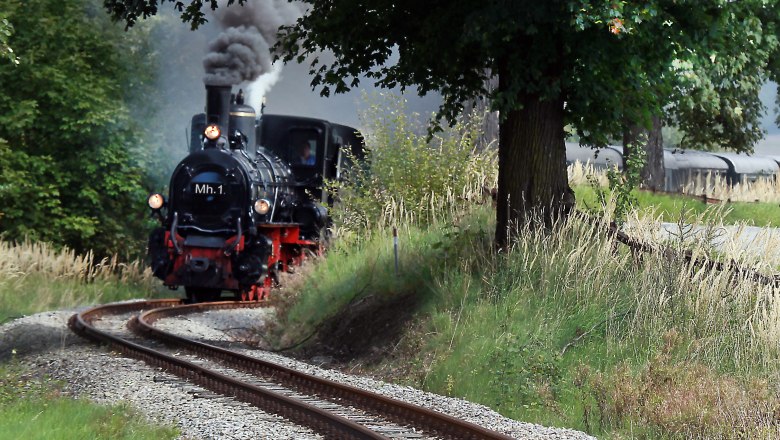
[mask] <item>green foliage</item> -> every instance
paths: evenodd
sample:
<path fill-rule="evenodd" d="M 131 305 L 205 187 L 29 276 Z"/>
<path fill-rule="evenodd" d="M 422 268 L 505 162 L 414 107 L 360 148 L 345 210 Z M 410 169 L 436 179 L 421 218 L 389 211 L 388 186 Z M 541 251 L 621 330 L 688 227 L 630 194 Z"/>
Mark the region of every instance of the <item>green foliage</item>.
<path fill-rule="evenodd" d="M 708 21 L 710 46 L 708 50 L 690 51 L 674 60 L 673 67 L 678 77 L 674 92 L 675 105 L 669 109 L 668 120 L 678 126 L 684 134 L 680 143 L 683 148 L 710 149 L 728 149 L 740 151 L 752 151 L 753 145 L 763 137 L 764 133 L 760 122 L 766 109 L 758 97 L 762 85 L 772 76 L 771 59 L 778 51 L 778 1 L 766 2 L 736 2 L 728 8 L 730 13 L 711 16 Z"/>
<path fill-rule="evenodd" d="M 661 0 L 639 3 L 604 0 L 508 4 L 500 2 L 466 1 L 455 5 L 445 1 L 393 4 L 391 8 L 377 1 L 372 8 L 354 0 L 327 1 L 309 0 L 310 13 L 293 26 L 285 28 L 280 45 L 286 60 L 312 58 L 313 86 L 320 86 L 323 93 L 341 92 L 357 85 L 361 73 L 385 86 L 418 87 L 422 93 L 435 89 L 443 93 L 445 102 L 441 114 L 453 121 L 467 99 L 477 95 L 489 95 L 495 109 L 502 112 L 522 108 L 528 98 L 566 101 L 566 124 L 570 124 L 587 144 L 604 145 L 610 136 L 621 136 L 624 120 L 648 126 L 651 115 L 662 114 L 668 104 L 676 102 L 677 98 L 706 102 L 701 109 L 677 112 L 683 121 L 691 121 L 695 110 L 700 119 L 717 120 L 723 128 L 721 135 L 744 141 L 731 147 L 743 147 L 746 140 L 755 138 L 756 111 L 761 108 L 754 85 L 765 80 L 767 59 L 778 48 L 774 32 L 778 17 L 766 11 L 773 7 L 761 0 L 730 2 L 721 0 L 672 2 Z M 501 79 L 498 89 L 486 90 L 486 79 L 497 73 Z M 337 60 L 329 65 L 316 56 L 321 51 L 333 51 Z M 682 66 L 696 66 L 696 80 Z M 740 112 L 736 107 L 741 98 L 750 98 Z M 726 95 L 717 100 L 707 89 Z M 694 135 L 705 136 L 709 132 L 701 130 Z M 356 33 L 354 22 L 363 23 Z M 397 46 L 398 60 L 391 57 Z M 737 131 L 748 139 L 738 139 Z"/>
<path fill-rule="evenodd" d="M 626 157 L 624 172 L 619 172 L 614 168 L 608 169 L 607 175 L 609 183 L 609 187 L 615 200 L 614 220 L 621 224 L 625 219 L 626 215 L 635 207 L 637 200 L 633 193 L 634 190 L 638 188 L 642 180 L 641 175 L 641 171 L 645 163 L 646 151 L 642 148 L 635 147 L 631 155 Z"/>
<path fill-rule="evenodd" d="M 150 425 L 143 422 L 143 416 L 125 405 L 101 406 L 79 399 L 73 399 L 62 394 L 60 384 L 47 378 L 35 378 L 25 374 L 21 367 L 13 363 L 0 366 L 0 431 L 4 438 L 53 440 L 58 439 L 68 440 L 77 438 L 86 439 L 174 439 L 180 434 L 175 428 Z"/>
<path fill-rule="evenodd" d="M 484 186 L 493 187 L 495 179 L 495 154 L 492 150 L 476 151 L 475 144 L 478 138 L 479 117 L 472 118 L 467 122 L 461 122 L 429 139 L 418 114 L 407 114 L 404 99 L 390 94 L 370 103 L 362 118 L 367 150 L 365 160 L 358 163 L 339 181 L 329 182 L 330 190 L 337 194 L 337 206 L 332 211 L 335 226 L 343 232 L 362 234 L 371 231 L 377 226 L 382 227 L 413 224 L 426 225 L 447 217 L 467 204 L 480 202 Z"/>
<path fill-rule="evenodd" d="M 4 59 L 5 61 L 9 61 L 18 65 L 18 60 L 15 55 L 12 48 L 8 45 L 8 41 L 13 32 L 13 27 L 4 14 L 0 14 L 0 60 Z"/>
<path fill-rule="evenodd" d="M 543 342 L 533 338 L 523 344 L 515 334 L 505 334 L 498 340 L 494 352 L 490 355 L 489 362 L 484 366 L 488 371 L 484 373 L 490 376 L 488 383 L 495 392 L 492 407 L 500 412 L 513 411 L 519 407 L 530 409 L 540 406 L 550 404 L 550 398 L 558 394 L 562 373 L 560 364 L 562 359 L 555 353 L 550 351 Z"/>
<path fill-rule="evenodd" d="M 586 176 L 590 187 L 595 194 L 595 205 L 590 205 L 593 201 L 590 197 L 580 201 L 578 193 L 577 195 L 578 204 L 584 207 L 586 211 L 594 215 L 601 216 L 606 215 L 620 225 L 624 222 L 627 214 L 635 208 L 638 202 L 636 195 L 636 190 L 641 182 L 641 171 L 645 163 L 646 151 L 642 148 L 636 148 L 632 154 L 626 157 L 625 169 L 621 172 L 615 165 L 606 169 L 606 175 L 608 182 L 608 188 L 602 187 L 596 177 L 592 175 Z"/>
<path fill-rule="evenodd" d="M 47 0 L 12 0 L 1 4 L 0 11 L 16 29 L 9 42 L 19 54 L 19 64 L 0 63 L 0 201 L 0 230 L 6 237 L 19 239 L 25 236 L 67 245 L 80 250 L 94 249 L 103 255 L 119 251 L 131 254 L 143 249 L 144 213 L 137 205 L 147 194 L 143 186 L 145 142 L 128 115 L 135 97 L 146 92 L 152 69 L 146 57 L 147 48 L 142 33 L 127 34 L 109 22 L 94 0 L 63 2 Z"/>
<path fill-rule="evenodd" d="M 696 197 L 672 194 L 653 193 L 646 191 L 634 191 L 632 195 L 636 200 L 635 209 L 645 213 L 653 213 L 653 217 L 661 221 L 675 223 L 682 220 L 689 223 L 701 217 L 710 217 L 718 211 L 722 211 L 720 217 L 725 224 L 735 224 L 742 223 L 762 227 L 780 227 L 780 206 L 775 203 L 733 202 L 723 207 L 719 205 L 708 205 Z M 595 214 L 603 213 L 603 208 L 611 198 L 611 192 L 602 188 L 596 182 L 595 186 L 589 185 L 572 186 L 577 196 L 577 207 Z"/>
<path fill-rule="evenodd" d="M 207 22 L 203 9 L 204 5 L 209 7 L 212 10 L 216 10 L 218 6 L 218 0 L 190 0 L 189 4 L 185 6 L 184 1 L 176 0 L 134 0 L 130 1 L 120 0 L 103 0 L 104 5 L 115 21 L 125 21 L 128 28 L 132 27 L 139 18 L 146 18 L 158 13 L 159 6 L 167 2 L 172 3 L 174 8 L 181 13 L 182 21 L 191 23 L 193 30 Z M 227 0 L 226 7 L 236 2 L 236 0 Z M 238 4 L 242 5 L 248 0 L 237 0 Z"/>

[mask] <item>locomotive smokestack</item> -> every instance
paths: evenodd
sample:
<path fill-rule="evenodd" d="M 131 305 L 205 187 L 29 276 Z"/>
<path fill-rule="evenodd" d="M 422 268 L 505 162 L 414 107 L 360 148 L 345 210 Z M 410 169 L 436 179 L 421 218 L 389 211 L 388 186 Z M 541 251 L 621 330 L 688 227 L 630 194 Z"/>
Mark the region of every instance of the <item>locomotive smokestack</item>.
<path fill-rule="evenodd" d="M 231 85 L 216 85 L 206 84 L 206 118 L 207 125 L 212 124 L 217 124 L 223 134 L 227 135 L 228 131 L 228 126 L 230 106 L 231 90 Z"/>

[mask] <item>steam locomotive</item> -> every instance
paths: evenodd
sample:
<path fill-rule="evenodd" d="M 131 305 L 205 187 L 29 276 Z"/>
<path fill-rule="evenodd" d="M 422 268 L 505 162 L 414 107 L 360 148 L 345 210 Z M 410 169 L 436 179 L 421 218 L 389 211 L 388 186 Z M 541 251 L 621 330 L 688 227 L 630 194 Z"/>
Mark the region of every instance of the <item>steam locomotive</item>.
<path fill-rule="evenodd" d="M 232 87 L 206 85 L 206 112 L 194 115 L 192 119 L 189 153 L 176 167 L 171 177 L 168 198 L 157 192 L 149 196 L 147 204 L 161 224 L 149 236 L 149 254 L 153 273 L 173 290 L 183 285 L 190 302 L 219 300 L 223 291 L 230 291 L 240 300 L 258 300 L 266 298 L 280 273 L 301 262 L 309 252 L 319 253 L 328 222 L 327 207 L 330 198 L 322 186 L 324 179 L 338 179 L 354 158 L 362 157 L 363 145 L 359 132 L 353 128 L 316 119 L 264 114 L 257 117 L 255 109 L 245 103 L 242 92 L 232 95 Z"/>

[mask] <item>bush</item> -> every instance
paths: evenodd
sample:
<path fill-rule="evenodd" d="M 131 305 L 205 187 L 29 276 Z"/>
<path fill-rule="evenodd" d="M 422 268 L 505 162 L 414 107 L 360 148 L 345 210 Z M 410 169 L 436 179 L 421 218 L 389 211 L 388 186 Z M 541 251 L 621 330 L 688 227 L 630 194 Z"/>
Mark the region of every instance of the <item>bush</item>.
<path fill-rule="evenodd" d="M 405 99 L 392 95 L 380 95 L 362 115 L 367 151 L 365 160 L 349 172 L 342 181 L 332 181 L 328 183 L 330 190 L 337 194 L 337 208 L 332 211 L 336 230 L 343 235 L 358 236 L 389 227 L 433 224 L 462 210 L 464 205 L 482 202 L 483 188 L 495 186 L 497 174 L 495 149 L 476 150 L 480 117 L 466 119 L 429 137 L 419 115 L 406 113 Z"/>

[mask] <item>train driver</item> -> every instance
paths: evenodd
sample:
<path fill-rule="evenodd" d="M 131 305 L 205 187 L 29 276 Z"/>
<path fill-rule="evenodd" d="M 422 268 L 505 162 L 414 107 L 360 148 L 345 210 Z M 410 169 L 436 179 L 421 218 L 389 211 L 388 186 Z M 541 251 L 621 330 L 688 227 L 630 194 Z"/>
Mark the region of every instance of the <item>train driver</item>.
<path fill-rule="evenodd" d="M 316 159 L 315 155 L 312 152 L 311 146 L 309 141 L 304 141 L 300 150 L 299 155 L 299 163 L 302 165 L 311 165 L 309 166 L 315 165 Z"/>

